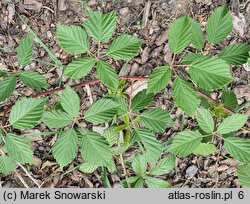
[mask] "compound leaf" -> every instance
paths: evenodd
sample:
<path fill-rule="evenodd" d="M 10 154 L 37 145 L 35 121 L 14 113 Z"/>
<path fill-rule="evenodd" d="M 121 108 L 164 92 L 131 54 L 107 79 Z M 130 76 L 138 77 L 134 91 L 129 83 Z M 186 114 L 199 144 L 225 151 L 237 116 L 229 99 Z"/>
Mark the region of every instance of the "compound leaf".
<path fill-rule="evenodd" d="M 70 64 L 69 63 L 65 70 L 64 75 L 73 79 L 76 79 L 81 78 L 87 75 L 91 70 L 95 64 L 96 63 L 96 59 L 89 57 L 86 57 L 82 58 L 74 59 Z"/>
<path fill-rule="evenodd" d="M 211 114 L 207 109 L 203 108 L 199 108 L 197 111 L 197 118 L 199 127 L 205 132 L 208 133 L 212 133 L 214 129 L 214 123 L 213 118 Z"/>
<path fill-rule="evenodd" d="M 112 12 L 104 14 L 99 11 L 89 11 L 88 14 L 88 19 L 84 21 L 83 25 L 90 37 L 91 36 L 97 42 L 107 42 L 110 38 L 112 35 L 114 31 L 116 26 L 116 22 L 117 18 L 114 12 Z"/>
<path fill-rule="evenodd" d="M 17 161 L 21 163 L 29 163 L 33 162 L 33 153 L 29 144 L 29 140 L 20 137 L 10 133 L 5 137 L 6 141 L 6 145 L 8 153 L 9 156 L 15 161 Z"/>
<path fill-rule="evenodd" d="M 239 43 L 240 44 L 234 44 L 230 45 L 222 50 L 220 54 L 219 53 L 219 58 L 225 60 L 228 64 L 235 65 L 241 65 L 247 62 L 247 60 L 249 56 L 250 47 L 247 45 Z"/>
<path fill-rule="evenodd" d="M 2 174 L 6 174 L 10 172 L 15 170 L 16 169 L 16 165 L 15 164 L 10 157 L 6 156 L 0 156 L 0 173 Z"/>
<path fill-rule="evenodd" d="M 142 122 L 145 127 L 151 130 L 158 132 L 163 132 L 165 131 L 165 127 L 167 124 L 172 126 L 173 122 L 168 112 L 163 110 L 159 108 L 155 108 L 157 109 L 151 109 L 142 113 L 140 116 L 140 121 Z"/>
<path fill-rule="evenodd" d="M 109 88 L 113 90 L 115 90 L 117 87 L 119 83 L 118 76 L 115 71 L 108 63 L 103 61 L 99 61 L 97 64 L 97 74 L 101 82 Z"/>
<path fill-rule="evenodd" d="M 141 44 L 141 40 L 134 36 L 133 36 L 125 34 L 121 36 L 120 36 L 114 40 L 111 44 L 108 49 L 108 55 L 113 58 L 117 60 L 123 59 L 124 60 L 129 60 L 138 54 L 139 49 Z"/>
<path fill-rule="evenodd" d="M 230 72 L 229 65 L 223 60 L 216 57 L 211 57 L 205 56 L 197 59 L 191 64 L 189 72 L 191 77 L 195 83 L 196 83 L 202 88 L 208 90 L 212 90 L 220 88 L 227 84 L 233 80 L 232 76 Z"/>
<path fill-rule="evenodd" d="M 191 25 L 187 16 L 182 16 L 184 17 L 179 18 L 172 22 L 168 31 L 168 39 L 170 48 L 175 54 L 179 54 L 180 53 L 188 46 L 191 40 L 192 36 L 192 29 Z"/>
<path fill-rule="evenodd" d="M 43 121 L 48 127 L 53 128 L 61 128 L 66 126 L 72 123 L 73 119 L 73 117 L 65 112 L 64 112 L 60 110 L 53 110 L 49 112 L 47 112 L 44 114 L 42 119 Z"/>
<path fill-rule="evenodd" d="M 202 136 L 199 132 L 189 131 L 182 131 L 184 132 L 179 132 L 174 138 L 172 143 L 169 148 L 168 151 L 178 156 L 183 156 L 181 157 L 187 156 L 192 153 L 198 147 L 201 142 L 202 138 Z"/>
<path fill-rule="evenodd" d="M 29 34 L 25 36 L 21 41 L 18 47 L 17 51 L 17 55 L 20 66 L 21 65 L 25 66 L 29 64 L 31 60 L 32 56 L 32 50 L 34 45 L 33 44 L 33 38 L 31 34 Z"/>
<path fill-rule="evenodd" d="M 16 75 L 13 74 L 13 75 L 8 76 L 2 80 L 0 82 L 0 102 L 4 101 L 6 99 L 11 95 L 14 90 L 16 86 Z"/>
<path fill-rule="evenodd" d="M 235 137 L 231 136 L 231 137 L 224 138 L 224 146 L 229 154 L 236 159 L 244 163 L 250 163 L 250 142 L 248 139 L 238 138 L 240 137 Z"/>
<path fill-rule="evenodd" d="M 171 72 L 168 66 L 164 66 L 154 69 L 153 71 L 149 76 L 148 82 L 148 86 L 147 93 L 154 93 L 159 92 L 164 89 L 167 85 L 169 81 L 171 76 Z"/>
<path fill-rule="evenodd" d="M 48 85 L 44 76 L 36 72 L 30 71 L 23 71 L 19 73 L 19 79 L 27 86 L 33 89 L 42 90 L 40 89 L 47 88 Z"/>
<path fill-rule="evenodd" d="M 43 113 L 45 103 L 45 99 L 43 98 L 24 98 L 16 102 L 11 111 L 9 119 L 10 124 L 15 128 L 20 129 L 24 129 L 33 128 L 38 122 L 41 118 Z"/>
<path fill-rule="evenodd" d="M 213 144 L 200 143 L 197 147 L 193 152 L 195 154 L 204 156 L 208 156 L 213 153 L 216 152 L 217 149 L 215 145 Z"/>
<path fill-rule="evenodd" d="M 72 26 L 62 25 L 57 25 L 56 35 L 60 45 L 64 50 L 70 54 L 80 54 L 84 53 L 89 50 L 89 45 L 86 33 L 85 32 L 80 26 L 76 26 L 70 25 Z"/>
<path fill-rule="evenodd" d="M 173 89 L 173 99 L 176 106 L 180 108 L 185 112 L 189 114 L 189 115 L 193 117 L 195 112 L 198 107 L 200 103 L 200 100 L 199 100 L 196 92 L 190 84 L 184 80 L 179 77 L 178 77 L 174 80 Z"/>
<path fill-rule="evenodd" d="M 173 156 L 170 156 L 166 157 L 160 160 L 151 168 L 149 172 L 150 174 L 158 176 L 161 175 L 169 173 L 175 166 L 175 158 Z"/>
<path fill-rule="evenodd" d="M 214 10 L 209 18 L 207 23 L 206 28 L 207 37 L 208 41 L 214 44 L 218 44 L 223 41 L 232 30 L 233 25 L 231 16 L 227 9 L 226 5 L 218 7 Z"/>
<path fill-rule="evenodd" d="M 61 105 L 64 110 L 71 116 L 74 117 L 78 116 L 80 109 L 80 99 L 76 92 L 71 88 L 68 86 L 67 85 L 65 89 L 62 93 L 61 100 Z"/>
<path fill-rule="evenodd" d="M 77 134 L 74 129 L 70 129 L 58 137 L 55 143 L 52 148 L 52 152 L 57 162 L 60 166 L 61 167 L 65 166 L 73 161 L 77 154 L 78 147 L 77 144 L 78 137 L 77 139 Z"/>
<path fill-rule="evenodd" d="M 243 127 L 246 122 L 248 118 L 248 116 L 246 115 L 238 114 L 234 114 L 230 116 L 229 116 L 223 120 L 224 121 L 220 123 L 217 129 L 217 133 L 220 134 L 225 134 L 236 131 Z"/>
<path fill-rule="evenodd" d="M 81 133 L 83 137 L 82 136 L 81 148 L 81 152 L 82 156 L 86 162 L 88 162 L 92 164 L 101 166 L 105 166 L 109 165 L 110 161 L 111 161 L 112 157 L 111 151 L 108 143 L 105 138 L 98 133 L 89 131 L 86 131 L 88 132 Z"/>
<path fill-rule="evenodd" d="M 85 113 L 84 119 L 90 122 L 95 123 L 102 123 L 107 121 L 113 118 L 116 114 L 118 110 L 118 104 L 113 101 L 114 100 L 108 99 L 100 99 L 91 105 L 90 107 Z"/>
<path fill-rule="evenodd" d="M 147 106 L 153 101 L 154 95 L 153 93 L 148 93 L 147 95 L 146 90 L 143 90 L 136 94 L 134 98 L 133 99 L 132 103 L 131 108 L 133 112 L 138 111 L 143 109 Z"/>

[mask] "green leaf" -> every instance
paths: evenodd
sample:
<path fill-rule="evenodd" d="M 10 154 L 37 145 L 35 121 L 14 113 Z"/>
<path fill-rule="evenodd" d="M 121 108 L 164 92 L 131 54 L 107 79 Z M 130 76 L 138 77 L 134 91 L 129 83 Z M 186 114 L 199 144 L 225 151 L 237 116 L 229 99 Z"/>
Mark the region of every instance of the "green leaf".
<path fill-rule="evenodd" d="M 54 62 L 57 66 L 62 66 L 62 64 L 57 58 L 51 51 L 42 41 L 31 28 L 26 22 L 24 18 L 20 15 L 17 13 L 16 13 L 19 18 L 20 18 L 21 22 L 25 25 L 27 29 L 31 34 L 35 40 L 35 41 L 39 43 L 43 49 L 47 52 L 50 57 Z"/>
<path fill-rule="evenodd" d="M 61 105 L 64 110 L 71 116 L 74 117 L 78 116 L 80 109 L 80 99 L 76 92 L 71 88 L 68 86 L 67 85 L 65 89 L 62 93 L 61 100 Z"/>
<path fill-rule="evenodd" d="M 150 174 L 158 176 L 169 173 L 175 166 L 175 158 L 173 156 L 169 156 L 167 157 L 166 157 L 157 162 L 150 170 L 149 172 Z"/>
<path fill-rule="evenodd" d="M 112 146 L 113 146 L 115 143 L 116 145 L 119 137 L 119 133 L 115 130 L 115 126 L 111 126 L 109 127 L 104 131 L 103 135 L 106 139 L 111 147 Z"/>
<path fill-rule="evenodd" d="M 217 151 L 215 150 L 217 150 L 215 145 L 213 144 L 200 143 L 197 147 L 193 152 L 195 154 L 204 156 L 208 156 L 213 153 Z"/>
<path fill-rule="evenodd" d="M 155 69 L 153 71 L 149 76 L 148 82 L 148 86 L 147 93 L 154 93 L 159 92 L 165 88 L 167 86 L 171 76 L 171 72 L 168 66 L 163 66 Z"/>
<path fill-rule="evenodd" d="M 127 177 L 126 182 L 131 184 L 136 182 L 136 180 L 137 182 L 140 177 L 138 176 L 132 176 L 128 178 Z"/>
<path fill-rule="evenodd" d="M 143 176 L 146 171 L 147 167 L 147 161 L 144 155 L 138 154 L 134 157 L 132 164 L 132 168 L 135 173 L 140 176 Z"/>
<path fill-rule="evenodd" d="M 249 68 L 250 66 L 250 52 L 249 50 L 249 54 L 248 61 L 247 61 Z"/>
<path fill-rule="evenodd" d="M 72 123 L 73 121 L 73 117 L 68 114 L 67 113 L 60 110 L 53 110 L 49 112 L 47 112 L 44 114 L 42 119 L 43 121 L 48 127 L 53 128 L 61 128 L 66 126 Z"/>
<path fill-rule="evenodd" d="M 99 99 L 99 100 L 92 104 L 88 110 L 85 113 L 84 119 L 88 121 L 88 122 L 97 123 L 103 123 L 110 120 L 116 115 L 118 108 L 118 104 L 113 101 L 114 100 L 108 99 Z"/>
<path fill-rule="evenodd" d="M 115 96 L 117 97 L 113 97 L 114 102 L 118 104 L 119 108 L 118 106 L 118 113 L 116 114 L 120 115 L 123 115 L 127 113 L 128 111 L 128 104 L 125 98 L 126 97 L 120 96 Z"/>
<path fill-rule="evenodd" d="M 107 166 L 109 172 L 112 173 L 113 173 L 117 171 L 116 164 L 115 164 L 113 159 L 112 159 Z"/>
<path fill-rule="evenodd" d="M 197 111 L 197 118 L 199 127 L 205 132 L 208 133 L 212 133 L 214 129 L 214 123 L 213 118 L 211 114 L 207 109 L 203 108 L 199 108 Z"/>
<path fill-rule="evenodd" d="M 239 179 L 240 183 L 240 185 L 244 188 L 250 188 L 250 164 L 246 164 L 248 165 L 244 165 L 237 168 L 237 175 Z"/>
<path fill-rule="evenodd" d="M 176 106 L 180 108 L 185 112 L 189 114 L 189 115 L 193 117 L 195 112 L 198 107 L 200 103 L 200 100 L 199 100 L 196 92 L 190 84 L 184 80 L 179 77 L 178 77 L 174 80 L 173 89 L 173 99 Z"/>
<path fill-rule="evenodd" d="M 152 102 L 154 98 L 154 94 L 152 93 L 147 94 L 146 91 L 148 90 L 143 90 L 136 94 L 134 98 L 133 99 L 132 103 L 131 108 L 133 112 L 138 111 L 143 109 L 147 106 Z"/>
<path fill-rule="evenodd" d="M 191 64 L 189 72 L 191 77 L 195 83 L 196 83 L 202 88 L 206 90 L 212 90 L 220 88 L 227 84 L 233 80 L 232 76 L 230 72 L 229 66 L 225 61 L 220 59 L 216 57 L 211 57 L 205 56 L 197 59 Z"/>
<path fill-rule="evenodd" d="M 0 70 L 0 77 L 4 77 L 8 74 L 6 73 L 8 72 Z"/>
<path fill-rule="evenodd" d="M 236 108 L 238 104 L 236 95 L 235 95 L 233 91 L 229 90 L 227 90 L 223 92 L 221 96 L 221 101 L 225 107 L 229 108 L 233 110 Z"/>
<path fill-rule="evenodd" d="M 161 155 L 162 151 L 162 144 L 156 139 L 155 134 L 145 129 L 139 129 L 137 132 L 140 139 L 144 146 L 146 150 L 146 154 L 145 155 L 147 159 L 148 162 L 153 162 L 153 163 L 157 161 Z"/>
<path fill-rule="evenodd" d="M 4 101 L 6 99 L 11 95 L 14 90 L 16 86 L 16 75 L 11 75 L 7 77 L 0 81 L 0 88 L 1 86 L 0 93 L 0 102 Z"/>
<path fill-rule="evenodd" d="M 77 143 L 78 142 L 77 133 L 73 130 L 75 129 L 70 129 L 58 137 L 55 143 L 52 148 L 52 152 L 57 162 L 60 166 L 61 167 L 65 166 L 72 162 L 75 158 L 76 157 L 78 148 Z"/>
<path fill-rule="evenodd" d="M 114 40 L 111 44 L 108 49 L 108 55 L 113 58 L 117 60 L 123 59 L 124 60 L 129 60 L 137 55 L 140 47 L 141 45 L 141 40 L 134 36 L 123 34 L 124 35 L 120 36 Z"/>
<path fill-rule="evenodd" d="M 97 74 L 101 82 L 109 88 L 113 90 L 115 90 L 117 87 L 119 83 L 118 76 L 115 71 L 108 63 L 103 61 L 99 61 L 97 64 L 97 69 L 96 67 L 97 73 Z"/>
<path fill-rule="evenodd" d="M 238 114 L 234 114 L 230 116 L 229 116 L 223 120 L 223 122 L 219 124 L 218 128 L 217 129 L 217 133 L 220 134 L 225 134 L 236 131 L 243 127 L 246 122 L 248 118 L 248 116 L 246 115 Z"/>
<path fill-rule="evenodd" d="M 36 72 L 30 71 L 23 71 L 19 73 L 19 79 L 27 86 L 33 89 L 42 90 L 40 89 L 47 88 L 48 85 L 44 76 Z"/>
<path fill-rule="evenodd" d="M 207 23 L 206 28 L 207 37 L 208 41 L 214 44 L 218 44 L 223 41 L 232 30 L 233 25 L 231 16 L 227 9 L 226 5 L 216 8 L 208 19 Z"/>
<path fill-rule="evenodd" d="M 79 170 L 84 173 L 92 173 L 100 166 L 98 165 L 92 164 L 88 162 L 84 162 L 84 163 L 80 165 Z"/>
<path fill-rule="evenodd" d="M 245 139 L 237 137 L 231 137 L 233 136 L 224 138 L 224 146 L 229 154 L 236 159 L 244 163 L 250 163 L 250 143 L 249 139 Z"/>
<path fill-rule="evenodd" d="M 32 56 L 32 50 L 34 45 L 33 44 L 33 38 L 31 34 L 29 34 L 25 36 L 21 41 L 18 47 L 17 51 L 17 55 L 20 66 L 21 65 L 25 66 L 29 64 L 31 60 Z"/>
<path fill-rule="evenodd" d="M 5 137 L 7 150 L 8 151 L 8 155 L 15 161 L 17 161 L 21 163 L 29 163 L 33 162 L 33 153 L 29 144 L 29 140 L 20 137 L 10 133 Z"/>
<path fill-rule="evenodd" d="M 168 151 L 178 156 L 183 156 L 181 157 L 187 156 L 193 152 L 199 145 L 200 144 L 202 139 L 202 135 L 198 132 L 190 131 L 182 131 L 184 132 L 179 132 L 174 138 L 172 143 L 169 148 Z"/>
<path fill-rule="evenodd" d="M 26 129 L 33 128 L 38 122 L 41 118 L 44 110 L 45 100 L 44 98 L 23 98 L 16 102 L 16 103 L 13 107 L 10 114 L 9 121 L 11 125 L 15 128 L 20 129 Z"/>
<path fill-rule="evenodd" d="M 85 32 L 80 26 L 77 26 L 57 25 L 56 35 L 60 45 L 64 50 L 70 54 L 80 54 L 84 53 L 89 50 L 89 45 L 86 33 Z"/>
<path fill-rule="evenodd" d="M 16 169 L 16 165 L 15 164 L 10 157 L 6 156 L 0 156 L 0 173 L 2 174 L 6 174 L 10 172 L 15 170 Z"/>
<path fill-rule="evenodd" d="M 164 132 L 165 130 L 166 125 L 172 125 L 173 123 L 173 122 L 168 112 L 163 110 L 159 108 L 155 108 L 157 109 L 151 109 L 142 113 L 140 116 L 140 119 L 144 126 L 149 129 L 158 132 Z"/>
<path fill-rule="evenodd" d="M 82 156 L 86 162 L 88 162 L 95 165 L 103 166 L 107 166 L 110 162 L 112 158 L 112 156 L 110 148 L 108 143 L 105 138 L 98 133 L 89 131 L 88 131 L 84 133 L 81 132 L 82 136 L 81 151 Z"/>
<path fill-rule="evenodd" d="M 221 51 L 220 55 L 219 53 L 219 58 L 225 60 L 228 64 L 235 65 L 241 65 L 247 62 L 247 60 L 249 56 L 250 47 L 247 45 L 239 43 L 240 44 L 234 44 L 230 45 Z"/>
<path fill-rule="evenodd" d="M 84 21 L 83 25 L 90 37 L 91 36 L 97 42 L 107 42 L 110 38 L 115 30 L 117 17 L 116 18 L 115 12 L 111 12 L 106 14 L 103 14 L 99 11 L 89 11 L 88 14 L 89 15 L 87 20 Z"/>
<path fill-rule="evenodd" d="M 146 178 L 145 176 L 145 182 L 149 188 L 169 188 L 170 186 L 170 184 L 168 182 L 161 179 L 151 177 L 147 176 Z"/>
<path fill-rule="evenodd" d="M 192 28 L 187 16 L 183 16 L 173 21 L 170 26 L 168 32 L 169 45 L 171 50 L 176 54 L 178 54 L 182 52 L 189 44 L 191 40 L 192 36 Z"/>
<path fill-rule="evenodd" d="M 200 24 L 195 20 L 190 17 L 189 16 L 189 20 L 191 24 L 192 31 L 192 35 L 191 42 L 194 46 L 196 49 L 201 50 L 204 48 L 204 43 L 205 43 L 203 35 Z"/>
<path fill-rule="evenodd" d="M 83 78 L 85 76 L 89 73 L 95 64 L 96 63 L 96 59 L 89 57 L 86 57 L 82 58 L 74 59 L 70 64 L 69 63 L 65 70 L 64 75 L 73 79 Z"/>
<path fill-rule="evenodd" d="M 142 188 L 144 183 L 144 179 L 140 177 L 139 178 L 136 182 L 133 188 Z"/>
<path fill-rule="evenodd" d="M 200 54 L 194 53 L 191 53 L 187 54 L 187 55 L 183 57 L 182 62 L 183 64 L 188 65 L 192 64 L 195 60 L 203 56 Z"/>

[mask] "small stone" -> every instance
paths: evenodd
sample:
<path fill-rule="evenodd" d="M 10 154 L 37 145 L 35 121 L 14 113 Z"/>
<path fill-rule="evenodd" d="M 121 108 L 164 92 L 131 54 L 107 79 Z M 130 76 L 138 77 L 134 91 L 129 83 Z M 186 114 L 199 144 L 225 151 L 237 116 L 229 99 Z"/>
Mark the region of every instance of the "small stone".
<path fill-rule="evenodd" d="M 128 15 L 129 11 L 129 8 L 127 7 L 122 8 L 119 12 L 119 13 L 121 16 L 125 16 Z"/>
<path fill-rule="evenodd" d="M 66 11 L 68 7 L 67 1 L 65 0 L 59 0 L 58 3 L 58 7 L 59 11 Z"/>
<path fill-rule="evenodd" d="M 42 8 L 43 4 L 37 1 L 33 0 L 24 0 L 24 9 L 31 10 L 38 12 L 40 12 L 41 8 Z"/>
<path fill-rule="evenodd" d="M 198 170 L 197 166 L 195 165 L 191 165 L 193 166 L 188 167 L 186 171 L 186 177 L 189 178 L 193 178 L 196 174 Z"/>
<path fill-rule="evenodd" d="M 228 166 L 226 165 L 222 165 L 218 167 L 217 171 L 219 172 L 224 171 L 228 169 Z"/>

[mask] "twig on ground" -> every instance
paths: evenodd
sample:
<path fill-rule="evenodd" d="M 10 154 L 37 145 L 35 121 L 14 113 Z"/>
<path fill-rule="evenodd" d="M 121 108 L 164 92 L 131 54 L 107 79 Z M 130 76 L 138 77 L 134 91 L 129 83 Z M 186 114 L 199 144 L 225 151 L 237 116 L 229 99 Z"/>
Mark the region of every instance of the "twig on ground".
<path fill-rule="evenodd" d="M 38 188 L 40 188 L 40 184 L 33 178 L 27 170 L 21 163 L 17 162 L 17 163 L 23 170 L 30 179 L 36 184 Z"/>
<path fill-rule="evenodd" d="M 31 188 L 29 186 L 23 178 L 18 172 L 19 171 L 15 170 L 15 173 L 19 179 L 25 187 L 26 188 Z"/>
<path fill-rule="evenodd" d="M 93 104 L 93 99 L 90 87 L 91 86 L 87 85 L 85 87 L 87 92 L 88 98 L 89 96 L 90 104 Z"/>

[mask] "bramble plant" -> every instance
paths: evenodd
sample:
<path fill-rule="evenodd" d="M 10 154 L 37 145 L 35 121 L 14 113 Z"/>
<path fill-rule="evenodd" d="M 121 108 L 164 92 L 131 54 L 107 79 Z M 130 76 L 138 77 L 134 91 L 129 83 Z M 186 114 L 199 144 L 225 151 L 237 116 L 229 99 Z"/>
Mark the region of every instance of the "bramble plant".
<path fill-rule="evenodd" d="M 41 132 L 40 135 L 55 135 L 58 137 L 52 147 L 52 153 L 59 166 L 63 167 L 73 162 L 79 153 L 82 158 L 80 165 L 73 168 L 85 173 L 91 173 L 101 168 L 104 186 L 111 187 L 107 171 L 113 174 L 117 174 L 123 181 L 123 187 L 129 187 L 140 188 L 144 186 L 155 188 L 163 188 L 172 186 L 160 176 L 169 173 L 175 166 L 175 157 L 185 157 L 191 154 L 206 156 L 221 151 L 222 144 L 229 155 L 242 163 L 237 168 L 237 173 L 242 187 L 250 187 L 250 140 L 235 136 L 235 132 L 241 130 L 249 133 L 249 127 L 248 116 L 240 113 L 244 106 L 238 105 L 236 95 L 226 87 L 234 80 L 229 66 L 241 65 L 250 61 L 249 55 L 250 47 L 244 44 L 238 43 L 232 44 L 226 47 L 220 52 L 212 49 L 224 40 L 232 30 L 232 18 L 225 5 L 215 9 L 207 21 L 205 39 L 199 23 L 190 17 L 183 16 L 173 21 L 168 29 L 168 42 L 173 55 L 172 64 L 156 67 L 148 77 L 118 76 L 108 59 L 128 61 L 138 54 L 142 41 L 133 35 L 124 34 L 112 40 L 112 36 L 116 27 L 117 18 L 114 12 L 104 14 L 100 12 L 87 9 L 88 19 L 83 22 L 83 27 L 79 26 L 57 25 L 56 35 L 59 43 L 63 50 L 70 54 L 80 56 L 65 67 L 64 76 L 74 79 L 83 79 L 92 69 L 96 69 L 98 80 L 78 84 L 50 91 L 41 92 L 31 98 L 22 98 L 4 112 L 4 117 L 10 109 L 8 124 L 3 120 L 0 137 L 0 173 L 6 174 L 15 170 L 17 164 L 29 164 L 33 162 L 33 155 L 28 134 L 20 134 L 24 130 L 30 129 L 43 122 L 52 132 Z M 20 69 L 12 72 L 8 71 L 0 71 L 1 80 L 0 85 L 0 101 L 5 101 L 15 89 L 17 78 L 30 88 L 40 91 L 47 88 L 48 84 L 43 76 L 36 72 L 30 71 L 22 71 L 22 67 L 28 65 L 32 59 L 33 37 L 32 33 L 22 38 L 17 51 Z M 167 110 L 149 107 L 156 93 L 163 92 L 168 85 L 172 85 L 172 97 L 175 105 L 194 120 L 192 130 L 181 130 L 168 141 L 161 141 L 155 136 L 159 133 L 163 133 L 175 123 Z M 81 101 L 75 88 L 99 82 L 103 84 L 108 88 L 108 93 L 85 110 L 81 110 Z M 81 125 L 82 120 L 95 125 L 105 123 L 110 125 L 103 132 L 96 132 L 86 128 Z M 133 98 L 133 83 L 137 80 L 148 80 L 148 88 L 137 93 Z M 42 96 L 60 91 L 57 102 L 52 104 L 48 102 L 48 97 Z M 188 52 L 181 61 L 176 62 L 176 57 L 188 48 L 192 47 L 195 52 Z M 222 94 L 219 102 L 209 96 L 214 90 L 220 90 Z M 126 81 L 131 82 L 129 95 L 124 92 Z M 136 149 L 132 158 L 123 156 L 132 149 Z M 91 44 L 98 48 L 95 52 L 89 50 Z M 102 50 L 102 44 L 108 44 L 108 50 Z M 117 168 L 121 164 L 122 172 Z"/>

